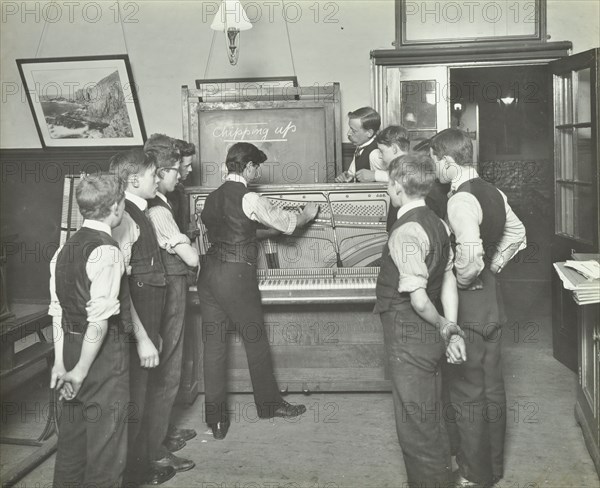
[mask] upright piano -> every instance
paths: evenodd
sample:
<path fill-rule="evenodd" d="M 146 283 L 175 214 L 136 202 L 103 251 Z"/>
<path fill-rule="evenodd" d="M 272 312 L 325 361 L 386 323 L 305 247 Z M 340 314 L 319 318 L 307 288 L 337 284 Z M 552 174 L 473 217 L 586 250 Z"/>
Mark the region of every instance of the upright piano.
<path fill-rule="evenodd" d="M 319 204 L 319 213 L 313 222 L 289 235 L 260 241 L 258 275 L 267 331 L 272 349 L 276 377 L 282 391 L 365 391 L 390 390 L 390 384 L 386 377 L 381 324 L 378 316 L 372 313 L 375 300 L 375 287 L 382 250 L 387 239 L 386 222 L 389 199 L 384 184 L 317 184 L 256 186 L 252 189 L 270 200 L 272 204 L 289 211 L 299 212 L 309 201 Z M 228 375 L 230 392 L 252 391 L 244 348 L 238 335 L 230 334 Z M 200 231 L 196 244 L 202 260 L 209 246 L 200 216 L 210 189 L 195 187 L 188 189 L 191 219 Z M 200 337 L 201 318 L 196 291 L 191 289 L 188 301 L 188 320 L 194 320 Z M 202 362 L 200 357 L 199 390 L 203 391 Z"/>

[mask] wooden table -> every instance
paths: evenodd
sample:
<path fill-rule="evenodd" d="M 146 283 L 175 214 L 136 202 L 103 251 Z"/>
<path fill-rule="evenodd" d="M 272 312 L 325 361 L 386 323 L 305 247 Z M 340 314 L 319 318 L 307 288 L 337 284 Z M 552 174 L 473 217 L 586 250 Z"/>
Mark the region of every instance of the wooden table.
<path fill-rule="evenodd" d="M 1 320 L 0 335 L 0 380 L 4 380 L 20 371 L 32 366 L 42 360 L 46 360 L 49 370 L 52 366 L 53 358 L 53 344 L 47 340 L 41 330 L 52 325 L 52 318 L 47 314 L 48 308 L 48 303 L 12 303 L 10 308 L 14 316 Z M 21 478 L 51 455 L 56 449 L 57 439 L 55 435 L 53 410 L 51 407 L 43 432 L 35 439 L 14 438 L 0 437 L 0 443 L 30 446 L 36 447 L 35 451 L 14 466 L 2 473 L 2 488 L 12 486 Z M 35 333 L 40 341 L 19 352 L 15 352 L 15 342 Z"/>

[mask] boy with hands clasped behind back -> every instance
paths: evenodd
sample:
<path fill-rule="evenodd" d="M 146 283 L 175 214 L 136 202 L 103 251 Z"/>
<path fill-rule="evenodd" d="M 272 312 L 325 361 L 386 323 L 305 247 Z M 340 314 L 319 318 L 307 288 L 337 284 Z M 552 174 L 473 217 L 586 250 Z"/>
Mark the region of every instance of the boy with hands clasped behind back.
<path fill-rule="evenodd" d="M 393 160 L 389 166 L 388 195 L 397 209 L 397 218 L 389 233 L 389 240 L 383 251 L 381 269 L 377 280 L 375 313 L 379 313 L 383 328 L 386 354 L 391 377 L 398 437 L 403 453 L 409 484 L 426 487 L 445 486 L 451 481 L 450 450 L 448 436 L 440 415 L 431 412 L 441 412 L 442 390 L 440 368 L 445 355 L 450 363 L 466 361 L 465 345 L 460 327 L 456 323 L 458 308 L 458 299 L 456 283 L 452 268 L 452 251 L 447 227 L 425 204 L 425 197 L 430 190 L 434 180 L 433 165 L 429 156 L 421 153 L 410 153 Z"/>
<path fill-rule="evenodd" d="M 506 422 L 506 399 L 501 364 L 501 344 L 499 332 L 502 319 L 502 309 L 496 276 L 515 254 L 526 245 L 525 228 L 508 203 L 505 195 L 492 185 L 479 177 L 474 163 L 471 139 L 458 129 L 445 129 L 432 138 L 430 151 L 435 167 L 436 175 L 441 182 L 451 184 L 451 195 L 448 201 L 447 218 L 456 242 L 456 256 L 454 265 L 459 293 L 458 321 L 469 334 L 468 360 L 459 365 L 449 365 L 446 370 L 451 403 L 469 411 L 469 415 L 458 415 L 455 425 L 459 438 L 452 437 L 453 447 L 457 446 L 458 486 L 490 486 L 503 477 L 503 457 Z M 492 407 L 496 414 L 489 418 L 488 407 Z"/>
<path fill-rule="evenodd" d="M 58 488 L 76 486 L 120 487 L 126 460 L 127 440 L 126 414 L 129 401 L 129 344 L 125 337 L 125 330 L 129 322 L 119 318 L 128 316 L 129 297 L 127 287 L 119 286 L 125 269 L 124 259 L 110 231 L 121 222 L 125 206 L 124 183 L 113 175 L 93 175 L 83 177 L 76 190 L 76 199 L 84 221 L 81 228 L 59 248 L 50 264 L 50 289 L 51 301 L 49 313 L 53 318 L 55 338 L 55 359 L 50 386 L 60 391 L 59 396 L 64 399 L 63 413 L 59 418 L 58 450 L 56 459 L 53 486 Z"/>

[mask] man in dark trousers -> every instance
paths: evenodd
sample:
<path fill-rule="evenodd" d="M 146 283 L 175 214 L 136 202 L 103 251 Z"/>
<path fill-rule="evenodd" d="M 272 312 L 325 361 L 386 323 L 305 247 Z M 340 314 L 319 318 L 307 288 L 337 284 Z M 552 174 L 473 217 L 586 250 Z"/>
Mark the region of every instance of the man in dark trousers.
<path fill-rule="evenodd" d="M 229 173 L 225 182 L 207 197 L 201 216 L 211 245 L 208 251 L 206 262 L 202 265 L 198 283 L 198 291 L 203 323 L 205 396 L 205 418 L 216 439 L 224 439 L 230 425 L 227 410 L 227 329 L 234 326 L 239 332 L 245 346 L 258 416 L 263 418 L 299 416 L 306 411 L 305 405 L 292 405 L 283 400 L 274 376 L 270 348 L 264 322 L 256 272 L 258 255 L 257 228 L 259 223 L 288 235 L 313 220 L 318 212 L 318 206 L 309 202 L 300 214 L 283 210 L 271 204 L 269 200 L 247 189 L 247 183 L 258 178 L 260 165 L 267 159 L 266 155 L 251 143 L 236 143 L 227 152 L 226 163 Z"/>
<path fill-rule="evenodd" d="M 456 481 L 459 486 L 490 486 L 502 478 L 506 419 L 506 398 L 502 373 L 500 332 L 501 322 L 501 304 L 496 276 L 515 254 L 526 246 L 525 228 L 508 204 L 506 196 L 494 186 L 479 177 L 474 164 L 472 143 L 468 135 L 457 129 L 445 129 L 432 139 L 430 152 L 435 165 L 436 175 L 441 183 L 451 183 L 451 195 L 447 204 L 447 219 L 456 243 L 454 266 L 459 292 L 458 322 L 469 338 L 467 345 L 467 360 L 461 365 L 449 365 L 446 369 L 451 404 L 460 410 L 450 432 L 459 434 L 451 443 L 458 448 L 456 458 L 459 468 Z"/>

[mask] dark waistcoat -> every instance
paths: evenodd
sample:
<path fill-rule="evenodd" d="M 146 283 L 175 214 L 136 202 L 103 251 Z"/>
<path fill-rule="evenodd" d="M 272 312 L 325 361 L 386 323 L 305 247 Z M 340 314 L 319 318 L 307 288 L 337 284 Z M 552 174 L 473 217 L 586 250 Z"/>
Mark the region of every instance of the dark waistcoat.
<path fill-rule="evenodd" d="M 239 182 L 227 181 L 207 197 L 201 216 L 202 221 L 206 227 L 208 240 L 211 244 L 208 254 L 217 256 L 224 261 L 231 262 L 241 262 L 256 263 L 258 255 L 258 245 L 256 237 L 257 223 L 248 218 L 244 213 L 242 203 L 244 195 L 249 192 L 245 185 Z"/>
<path fill-rule="evenodd" d="M 468 192 L 475 196 L 479 203 L 482 209 L 482 221 L 480 225 L 480 235 L 483 243 L 484 253 L 484 261 L 487 267 L 497 248 L 497 245 L 503 235 L 506 218 L 506 214 L 504 201 L 498 189 L 491 184 L 479 178 L 475 178 L 464 183 L 457 188 L 456 193 L 461 192 Z"/>
<path fill-rule="evenodd" d="M 428 207 L 424 206 L 412 209 L 397 219 L 390 232 L 390 237 L 394 230 L 409 222 L 416 222 L 422 226 L 429 239 L 430 251 L 424 260 L 427 267 L 429 276 L 426 291 L 431 301 L 439 308 L 439 300 L 444 273 L 449 254 L 450 240 L 445 227 L 443 223 L 435 213 Z M 410 303 L 410 294 L 398 292 L 399 272 L 391 256 L 388 242 L 383 249 L 381 266 L 376 285 L 376 293 L 377 299 L 374 312 L 379 313 L 391 310 L 404 308 L 407 302 Z"/>
<path fill-rule="evenodd" d="M 90 290 L 91 282 L 87 276 L 86 267 L 88 259 L 95 249 L 104 245 L 113 246 L 115 255 L 120 252 L 117 242 L 110 236 L 104 232 L 84 227 L 67 240 L 57 257 L 55 274 L 56 286 L 56 291 L 62 310 L 62 326 L 68 332 L 85 333 L 87 325 L 87 317 L 86 306 L 90 299 Z M 117 315 L 110 318 L 116 322 Z"/>
<path fill-rule="evenodd" d="M 358 171 L 364 169 L 370 170 L 370 161 L 369 159 L 371 152 L 378 149 L 377 143 L 373 140 L 370 144 L 363 148 L 362 147 L 362 151 L 358 157 L 355 157 L 355 170 Z"/>
<path fill-rule="evenodd" d="M 132 245 L 130 262 L 131 270 L 130 280 L 132 281 L 154 286 L 163 286 L 166 284 L 165 275 L 165 270 L 161 260 L 160 249 L 151 223 L 146 216 L 135 203 L 126 200 L 125 208 L 131 217 L 138 226 L 140 233 L 138 240 Z"/>

